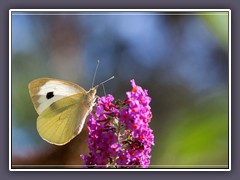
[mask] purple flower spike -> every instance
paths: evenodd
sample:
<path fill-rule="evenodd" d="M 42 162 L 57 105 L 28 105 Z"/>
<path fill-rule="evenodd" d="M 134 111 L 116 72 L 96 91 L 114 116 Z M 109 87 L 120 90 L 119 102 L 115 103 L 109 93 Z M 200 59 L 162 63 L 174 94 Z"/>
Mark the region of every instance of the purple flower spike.
<path fill-rule="evenodd" d="M 132 90 L 126 93 L 127 97 L 124 101 L 119 100 L 114 102 L 113 96 L 109 95 L 99 98 L 95 110 L 89 116 L 88 128 L 89 130 L 89 137 L 87 141 L 90 152 L 88 155 L 80 155 L 84 162 L 84 167 L 87 168 L 148 168 L 151 156 L 149 155 L 151 151 L 151 146 L 154 145 L 154 138 L 152 131 L 149 127 L 149 123 L 152 117 L 151 108 L 149 105 L 151 99 L 148 95 L 147 90 L 143 90 L 140 86 L 136 85 L 135 81 L 131 79 Z"/>

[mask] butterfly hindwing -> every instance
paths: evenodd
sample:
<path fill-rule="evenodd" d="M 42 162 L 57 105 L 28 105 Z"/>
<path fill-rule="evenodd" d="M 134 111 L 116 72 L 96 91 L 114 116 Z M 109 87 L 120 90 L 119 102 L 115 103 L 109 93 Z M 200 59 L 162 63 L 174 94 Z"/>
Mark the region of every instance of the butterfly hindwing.
<path fill-rule="evenodd" d="M 62 145 L 68 142 L 78 134 L 81 130 L 85 121 L 86 117 L 89 112 L 89 108 L 85 102 L 86 101 L 86 97 L 83 93 L 79 93 L 74 95 L 61 99 L 53 103 L 46 109 L 40 114 L 37 120 L 37 128 L 39 133 L 41 137 L 50 143 L 58 145 Z"/>

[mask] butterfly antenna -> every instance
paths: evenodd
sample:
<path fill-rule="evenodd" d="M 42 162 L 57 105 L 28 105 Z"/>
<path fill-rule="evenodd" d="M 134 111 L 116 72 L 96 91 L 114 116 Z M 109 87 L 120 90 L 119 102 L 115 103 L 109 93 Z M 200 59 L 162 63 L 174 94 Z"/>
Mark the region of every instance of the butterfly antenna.
<path fill-rule="evenodd" d="M 97 60 L 97 63 L 94 75 L 92 84 L 92 88 L 93 88 L 95 81 L 95 79 L 98 68 L 100 62 L 101 61 Z"/>
<path fill-rule="evenodd" d="M 102 85 L 107 82 L 115 78 L 114 77 L 113 75 L 112 77 L 111 77 L 108 79 L 100 83 L 99 85 Z"/>

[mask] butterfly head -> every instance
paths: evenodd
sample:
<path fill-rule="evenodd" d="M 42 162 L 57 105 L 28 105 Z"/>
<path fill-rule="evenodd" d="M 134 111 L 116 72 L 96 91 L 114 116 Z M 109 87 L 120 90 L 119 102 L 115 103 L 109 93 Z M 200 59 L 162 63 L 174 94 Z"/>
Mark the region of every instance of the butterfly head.
<path fill-rule="evenodd" d="M 96 98 L 96 94 L 98 86 L 98 85 L 92 88 L 87 92 L 88 96 L 88 99 L 90 102 L 95 100 Z"/>

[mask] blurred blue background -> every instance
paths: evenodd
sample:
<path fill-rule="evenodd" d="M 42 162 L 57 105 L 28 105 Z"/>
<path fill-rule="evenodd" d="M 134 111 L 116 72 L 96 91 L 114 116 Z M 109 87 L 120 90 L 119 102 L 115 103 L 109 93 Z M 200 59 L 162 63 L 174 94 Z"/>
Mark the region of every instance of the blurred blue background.
<path fill-rule="evenodd" d="M 184 13 L 126 13 L 122 12 L 114 13 L 107 12 L 97 13 L 73 13 L 67 15 L 63 13 L 47 14 L 14 12 L 12 16 L 12 147 L 13 164 L 40 165 L 74 165 L 83 164 L 78 154 L 86 154 L 88 150 L 84 141 L 87 137 L 87 128 L 68 145 L 61 147 L 56 147 L 45 142 L 39 137 L 36 128 L 37 114 L 34 109 L 28 91 L 28 83 L 36 78 L 47 77 L 61 79 L 77 83 L 87 90 L 91 87 L 92 80 L 97 60 L 101 60 L 95 83 L 101 82 L 114 74 L 115 79 L 105 85 L 105 90 L 116 98 L 124 99 L 126 91 L 131 89 L 130 80 L 135 79 L 136 83 L 149 91 L 153 116 L 150 126 L 153 130 L 155 138 L 155 145 L 152 149 L 151 167 L 168 168 L 176 167 L 180 168 L 189 167 L 193 168 L 206 167 L 218 168 L 228 166 L 228 70 L 229 66 L 228 49 L 228 12 Z M 100 88 L 97 96 L 104 96 L 103 92 Z"/>

